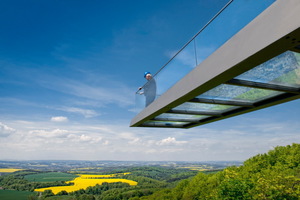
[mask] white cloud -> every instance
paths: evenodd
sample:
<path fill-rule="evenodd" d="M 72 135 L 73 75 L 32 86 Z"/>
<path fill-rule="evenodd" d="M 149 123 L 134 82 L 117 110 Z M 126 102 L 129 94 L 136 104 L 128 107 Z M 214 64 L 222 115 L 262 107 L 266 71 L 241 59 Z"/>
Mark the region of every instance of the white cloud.
<path fill-rule="evenodd" d="M 10 135 L 16 131 L 16 130 L 10 127 L 9 127 L 6 125 L 0 122 L 0 137 L 6 137 Z"/>
<path fill-rule="evenodd" d="M 82 142 L 89 142 L 93 141 L 93 138 L 89 136 L 82 134 L 84 135 L 80 135 L 79 137 L 79 141 Z"/>
<path fill-rule="evenodd" d="M 64 122 L 68 121 L 68 118 L 63 116 L 56 116 L 58 117 L 53 117 L 52 116 L 51 121 L 56 122 Z"/>
<path fill-rule="evenodd" d="M 33 136 L 36 136 L 46 138 L 64 138 L 68 135 L 69 131 L 65 130 L 57 129 L 53 129 L 55 130 L 33 130 L 28 132 Z"/>
<path fill-rule="evenodd" d="M 79 137 L 79 141 L 81 142 L 85 142 L 96 143 L 102 140 L 102 138 L 100 137 L 93 137 L 86 135 L 82 134 L 84 135 L 80 135 Z"/>
<path fill-rule="evenodd" d="M 188 142 L 186 141 L 177 141 L 176 138 L 172 137 L 168 137 L 168 138 L 163 139 L 157 142 L 156 144 L 159 145 L 175 145 L 184 144 Z"/>
<path fill-rule="evenodd" d="M 68 135 L 68 141 L 74 143 L 100 143 L 98 142 L 102 141 L 102 137 L 94 135 L 95 134 L 89 134 L 91 135 L 85 134 L 79 134 L 81 135 L 75 134 L 72 134 Z"/>

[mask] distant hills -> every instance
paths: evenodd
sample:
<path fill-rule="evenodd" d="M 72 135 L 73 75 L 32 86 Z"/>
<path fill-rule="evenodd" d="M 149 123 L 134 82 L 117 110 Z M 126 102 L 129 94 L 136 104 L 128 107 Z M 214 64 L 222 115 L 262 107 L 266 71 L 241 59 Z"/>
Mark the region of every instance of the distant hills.
<path fill-rule="evenodd" d="M 112 169 L 133 167 L 144 166 L 159 166 L 180 168 L 189 167 L 201 167 L 204 169 L 222 169 L 233 165 L 237 166 L 243 163 L 240 161 L 200 161 L 202 162 L 196 161 L 127 161 L 101 160 L 97 161 L 81 160 L 26 160 L 22 161 L 4 160 L 0 160 L 0 168 L 17 168 L 31 170 L 56 171 L 70 171 L 80 169 L 84 170 L 85 169 L 97 169 L 97 171 L 109 171 Z M 93 171 L 91 170 L 85 170 L 88 171 Z"/>

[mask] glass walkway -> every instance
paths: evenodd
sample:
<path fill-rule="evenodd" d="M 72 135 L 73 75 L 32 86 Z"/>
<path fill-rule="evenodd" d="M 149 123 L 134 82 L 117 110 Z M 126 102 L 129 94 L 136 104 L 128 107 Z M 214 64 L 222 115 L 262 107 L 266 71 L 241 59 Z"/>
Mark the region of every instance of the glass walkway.
<path fill-rule="evenodd" d="M 136 94 L 136 108 L 138 113 L 132 120 L 130 126 L 135 127 L 189 128 L 249 112 L 296 99 L 300 97 L 300 21 L 298 15 L 300 11 L 300 0 L 266 0 L 262 1 L 232 0 L 227 3 L 219 13 L 210 21 L 168 62 L 154 76 L 157 85 L 156 98 L 151 104 L 145 107 L 144 95 Z M 142 87 L 147 87 L 148 82 Z"/>

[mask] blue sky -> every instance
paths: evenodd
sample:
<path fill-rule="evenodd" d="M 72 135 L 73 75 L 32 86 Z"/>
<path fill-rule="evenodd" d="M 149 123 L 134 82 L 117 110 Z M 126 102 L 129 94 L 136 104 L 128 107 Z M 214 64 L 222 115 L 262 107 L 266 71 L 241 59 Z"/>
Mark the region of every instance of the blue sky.
<path fill-rule="evenodd" d="M 194 161 L 217 160 L 244 160 L 259 153 L 264 153 L 278 145 L 285 145 L 300 141 L 299 122 L 300 101 L 298 100 L 187 130 L 179 129 L 129 128 L 130 120 L 134 117 L 135 99 L 134 94 L 137 88 L 144 83 L 143 72 L 148 71 L 155 72 L 171 58 L 170 52 L 176 52 L 216 13 L 226 4 L 228 0 L 154 0 L 150 1 L 142 0 L 117 1 L 47 0 L 43 1 L 35 0 L 1 0 L 0 6 L 0 159 L 26 160 L 43 159 L 110 160 L 185 160 Z"/>

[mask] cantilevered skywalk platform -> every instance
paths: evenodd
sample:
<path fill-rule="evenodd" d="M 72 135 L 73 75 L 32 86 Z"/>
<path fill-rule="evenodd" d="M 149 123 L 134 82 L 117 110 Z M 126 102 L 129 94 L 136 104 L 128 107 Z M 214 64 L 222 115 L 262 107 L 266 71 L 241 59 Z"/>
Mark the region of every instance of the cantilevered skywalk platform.
<path fill-rule="evenodd" d="M 173 84 L 157 97 L 155 101 L 145 108 L 144 108 L 132 119 L 130 127 L 155 127 L 178 128 L 189 128 L 220 120 L 297 99 L 300 98 L 300 0 L 278 0 L 273 2 L 249 23 L 245 26 L 199 63 L 181 78 Z M 157 82 L 158 89 L 163 81 L 163 80 Z M 159 80 L 159 74 L 156 74 L 154 78 Z M 169 70 L 172 71 L 171 65 Z"/>

